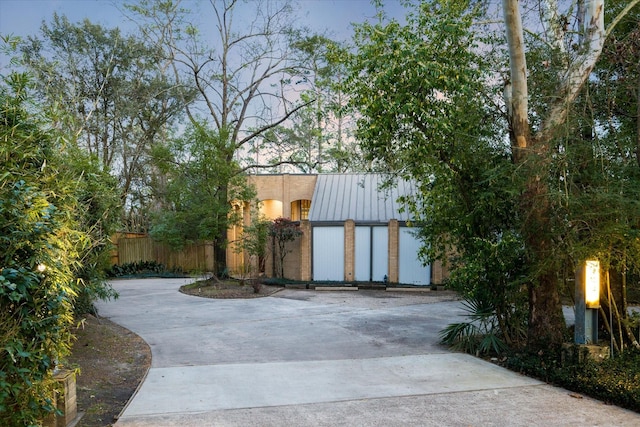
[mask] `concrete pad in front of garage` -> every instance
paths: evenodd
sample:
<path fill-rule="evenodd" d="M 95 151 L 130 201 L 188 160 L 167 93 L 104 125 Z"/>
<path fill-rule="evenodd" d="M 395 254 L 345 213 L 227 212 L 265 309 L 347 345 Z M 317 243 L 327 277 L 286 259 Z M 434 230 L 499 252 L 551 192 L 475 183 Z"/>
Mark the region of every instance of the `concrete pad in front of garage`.
<path fill-rule="evenodd" d="M 465 392 L 328 402 L 311 404 L 262 407 L 194 413 L 162 414 L 141 417 L 123 418 L 115 425 L 119 427 L 160 427 L 169 426 L 192 427 L 212 426 L 223 427 L 245 427 L 249 426 L 272 427 L 288 426 L 293 427 L 443 427 L 497 426 L 513 427 L 602 426 L 636 427 L 640 418 L 638 414 L 612 406 L 547 385 L 532 386 L 503 389 L 490 389 Z"/>
<path fill-rule="evenodd" d="M 99 304 L 99 313 L 128 328 L 142 337 L 152 347 L 152 368 L 200 365 L 258 363 L 287 361 L 336 360 L 447 352 L 438 342 L 437 333 L 448 323 L 462 315 L 460 303 L 456 301 L 435 304 L 431 295 L 392 296 L 382 291 L 335 292 L 318 292 L 311 290 L 284 290 L 271 297 L 250 299 L 228 300 L 202 298 L 185 295 L 176 291 L 185 279 L 114 280 L 113 284 L 120 294 L 119 300 Z"/>
<path fill-rule="evenodd" d="M 148 342 L 152 351 L 152 366 L 145 380 L 116 423 L 116 427 L 207 426 L 504 426 L 640 425 L 640 415 L 635 413 L 544 384 L 468 355 L 450 352 L 438 344 L 438 332 L 448 324 L 465 318 L 462 304 L 439 292 L 390 294 L 382 291 L 322 292 L 303 290 L 284 290 L 270 297 L 250 300 L 214 300 L 188 296 L 177 292 L 184 279 L 150 279 L 112 282 L 121 297 L 117 300 L 99 304 L 100 314 L 130 329 Z"/>
<path fill-rule="evenodd" d="M 540 382 L 503 369 L 468 355 L 460 354 L 434 354 L 364 359 L 310 361 L 246 364 L 234 364 L 152 369 L 146 379 L 138 396 L 126 410 L 126 417 L 148 416 L 163 413 L 188 413 L 250 408 L 308 404 L 341 401 L 447 393 L 538 385 Z"/>

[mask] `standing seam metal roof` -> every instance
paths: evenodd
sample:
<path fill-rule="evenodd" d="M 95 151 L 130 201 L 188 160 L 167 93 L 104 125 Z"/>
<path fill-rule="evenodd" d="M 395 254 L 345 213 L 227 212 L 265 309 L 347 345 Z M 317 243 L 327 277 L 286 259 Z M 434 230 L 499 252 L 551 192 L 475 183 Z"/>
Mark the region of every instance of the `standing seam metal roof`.
<path fill-rule="evenodd" d="M 402 221 L 410 220 L 408 212 L 400 212 L 400 205 L 397 201 L 399 197 L 414 194 L 415 190 L 415 183 L 403 180 L 397 180 L 395 185 L 390 188 L 380 189 L 386 177 L 379 174 L 319 174 L 317 180 L 312 199 L 309 215 L 310 222 L 342 222 L 348 219 L 352 219 L 357 223 L 386 223 L 393 218 Z"/>

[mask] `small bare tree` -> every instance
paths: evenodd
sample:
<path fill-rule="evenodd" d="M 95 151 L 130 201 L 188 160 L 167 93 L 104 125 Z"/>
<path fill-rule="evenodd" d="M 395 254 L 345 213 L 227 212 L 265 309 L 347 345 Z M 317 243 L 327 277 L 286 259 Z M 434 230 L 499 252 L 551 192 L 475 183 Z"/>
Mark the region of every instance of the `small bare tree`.
<path fill-rule="evenodd" d="M 278 261 L 277 272 L 277 277 L 284 278 L 284 262 L 286 255 L 292 251 L 291 249 L 287 249 L 287 244 L 294 241 L 303 234 L 298 223 L 286 218 L 281 217 L 275 219 L 271 224 L 269 230 L 269 235 L 273 238 L 274 258 L 277 256 Z"/>
<path fill-rule="evenodd" d="M 242 271 L 244 281 L 245 275 L 249 275 L 249 279 L 256 293 L 259 293 L 261 286 L 261 280 L 260 275 L 265 269 L 265 263 L 269 233 L 271 222 L 258 214 L 252 212 L 252 217 L 251 224 L 244 227 L 241 238 L 234 246 L 236 253 L 249 256 L 249 261 L 243 264 Z M 258 268 L 254 271 L 254 265 Z"/>
<path fill-rule="evenodd" d="M 295 20 L 291 1 L 275 2 L 261 0 L 248 3 L 236 0 L 211 1 L 200 15 L 212 31 L 208 33 L 193 25 L 193 12 L 183 8 L 180 1 L 141 0 L 135 5 L 130 5 L 129 9 L 142 19 L 141 26 L 143 33 L 163 47 L 166 59 L 173 68 L 176 80 L 185 87 L 196 88 L 197 100 L 188 106 L 186 112 L 191 122 L 202 126 L 203 118 L 208 132 L 217 134 L 214 149 L 226 163 L 236 165 L 234 176 L 240 176 L 243 172 L 261 165 L 241 165 L 236 161 L 248 152 L 252 144 L 263 139 L 264 134 L 282 124 L 300 109 L 315 101 L 292 99 L 288 93 L 290 76 L 298 74 L 299 63 L 296 51 L 291 46 L 298 33 L 294 27 Z M 228 225 L 222 219 L 217 226 L 217 237 L 214 241 L 216 271 L 223 271 L 226 265 L 226 232 Z M 218 189 L 218 205 L 228 207 L 230 185 L 221 185 Z"/>

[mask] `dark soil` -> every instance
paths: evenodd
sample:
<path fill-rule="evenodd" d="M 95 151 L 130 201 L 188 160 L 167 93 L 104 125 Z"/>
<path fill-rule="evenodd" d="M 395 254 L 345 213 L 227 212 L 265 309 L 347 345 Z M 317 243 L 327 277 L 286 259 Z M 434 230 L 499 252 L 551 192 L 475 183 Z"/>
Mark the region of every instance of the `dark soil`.
<path fill-rule="evenodd" d="M 74 332 L 76 338 L 68 364 L 71 369 L 76 367 L 80 369 L 76 384 L 78 411 L 84 413 L 77 426 L 84 427 L 112 426 L 117 418 L 145 376 L 150 366 L 151 360 L 150 348 L 139 336 L 107 319 L 86 315 L 80 325 Z"/>
<path fill-rule="evenodd" d="M 219 298 L 223 299 L 234 298 L 252 298 L 269 296 L 282 289 L 281 287 L 268 286 L 252 280 L 243 281 L 233 280 L 221 280 L 214 278 L 209 279 L 182 286 L 180 292 L 190 295 L 209 298 Z"/>

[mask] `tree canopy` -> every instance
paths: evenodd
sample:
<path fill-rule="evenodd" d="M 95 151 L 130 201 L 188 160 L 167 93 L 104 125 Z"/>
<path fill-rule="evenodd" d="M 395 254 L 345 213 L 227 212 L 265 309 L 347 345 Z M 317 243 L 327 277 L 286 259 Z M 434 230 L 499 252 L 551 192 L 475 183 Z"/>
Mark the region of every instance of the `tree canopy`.
<path fill-rule="evenodd" d="M 563 342 L 564 324 L 560 304 L 560 289 L 586 257 L 600 257 L 613 272 L 613 258 L 626 260 L 622 275 L 629 280 L 639 258 L 629 259 L 637 251 L 638 210 L 636 149 L 637 133 L 619 132 L 624 127 L 605 109 L 590 101 L 593 88 L 614 88 L 620 83 L 619 74 L 603 80 L 603 70 L 592 73 L 605 42 L 604 4 L 578 2 L 579 8 L 560 11 L 556 2 L 540 3 L 542 14 L 522 17 L 523 4 L 503 1 L 503 20 L 499 25 L 487 17 L 500 10 L 477 2 L 454 0 L 410 3 L 404 23 L 380 15 L 380 22 L 357 26 L 346 86 L 350 91 L 350 106 L 359 116 L 357 134 L 370 160 L 393 172 L 418 181 L 421 195 L 415 200 L 407 200 L 425 241 L 423 252 L 426 261 L 440 258 L 452 263 L 451 285 L 464 292 L 478 310 L 495 318 L 494 335 L 508 345 L 528 344 L 533 347 Z M 614 4 L 615 17 L 627 16 L 626 26 L 637 27 L 637 12 Z M 624 248 L 624 256 L 612 256 L 614 247 Z M 523 23 L 535 23 L 539 22 L 524 32 Z M 597 121 L 597 109 L 608 117 Z M 631 122 L 637 124 L 637 114 L 631 113 Z M 469 331 L 458 329 L 459 338 Z"/>
<path fill-rule="evenodd" d="M 125 35 L 117 28 L 109 29 L 86 20 L 72 24 L 66 17 L 55 14 L 50 23 L 43 22 L 39 36 L 33 35 L 21 46 L 23 63 L 35 78 L 39 94 L 48 105 L 56 105 L 61 114 L 54 118 L 55 125 L 71 135 L 79 148 L 100 161 L 101 169 L 117 177 L 122 199 L 128 208 L 127 222 L 132 229 L 140 222 L 135 218 L 140 208 L 147 209 L 146 195 L 154 173 L 149 163 L 151 149 L 166 136 L 167 128 L 183 110 L 185 104 L 192 96 L 187 89 L 179 92 L 171 78 L 158 67 L 160 52 L 156 47 L 135 36 Z"/>
<path fill-rule="evenodd" d="M 297 25 L 292 1 L 250 3 L 228 0 L 203 4 L 199 14 L 208 28 L 192 25 L 190 2 L 142 0 L 125 7 L 138 26 L 138 34 L 130 35 L 86 21 L 75 24 L 57 15 L 22 46 L 22 65 L 36 77 L 37 97 L 48 106 L 48 124 L 65 134 L 69 176 L 83 176 L 75 194 L 87 209 L 76 220 L 103 240 L 101 212 L 117 210 L 108 173 L 115 177 L 126 212 L 120 225 L 150 231 L 154 236 L 177 247 L 202 238 L 214 241 L 217 273 L 225 269 L 227 227 L 233 220 L 232 198 L 247 202 L 252 194 L 243 181 L 246 173 L 283 170 L 320 171 L 381 170 L 419 182 L 420 197 L 405 200 L 425 243 L 422 251 L 425 261 L 440 259 L 452 265 L 451 284 L 497 319 L 496 336 L 509 345 L 543 346 L 563 340 L 564 325 L 559 297 L 578 264 L 591 256 L 601 259 L 617 300 L 624 301 L 626 285 L 637 283 L 640 149 L 638 70 L 638 0 L 605 2 L 601 0 L 568 2 L 506 0 L 499 4 L 466 0 L 403 1 L 407 14 L 400 20 L 386 17 L 381 3 L 377 19 L 356 26 L 352 46 L 344 46 Z M 605 308 L 614 312 L 613 300 Z"/>

